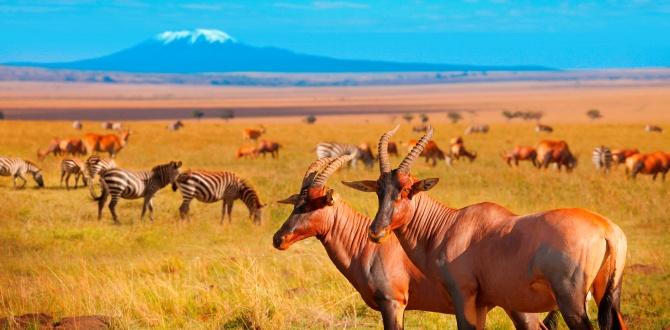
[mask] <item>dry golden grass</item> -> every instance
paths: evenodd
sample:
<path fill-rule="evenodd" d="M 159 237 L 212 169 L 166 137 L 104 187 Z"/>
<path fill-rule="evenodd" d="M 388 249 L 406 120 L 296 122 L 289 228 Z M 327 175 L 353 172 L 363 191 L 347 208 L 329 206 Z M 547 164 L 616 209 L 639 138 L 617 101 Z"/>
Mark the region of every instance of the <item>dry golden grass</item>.
<path fill-rule="evenodd" d="M 36 190 L 30 181 L 27 189 L 12 191 L 10 178 L 0 176 L 0 317 L 42 311 L 57 316 L 89 314 L 112 315 L 118 328 L 272 328 L 380 328 L 380 315 L 365 306 L 360 297 L 330 262 L 319 241 L 311 239 L 298 243 L 283 253 L 272 248 L 271 236 L 290 212 L 288 207 L 272 203 L 265 209 L 263 225 L 255 226 L 248 220 L 246 208 L 237 201 L 232 224 L 218 225 L 221 204 L 192 203 L 192 223 L 178 222 L 179 195 L 166 188 L 155 199 L 157 222 L 139 222 L 141 202 L 122 200 L 118 207 L 123 225 L 113 226 L 107 208 L 102 222 L 96 221 L 96 206 L 85 189 L 66 191 L 58 187 L 58 160 L 52 157 L 40 164 L 45 170 L 47 189 Z M 649 176 L 627 181 L 621 168 L 607 177 L 595 172 L 589 161 L 593 146 L 603 144 L 615 147 L 634 146 L 646 151 L 670 148 L 668 135 L 644 133 L 639 125 L 609 124 L 556 125 L 552 138 L 566 139 L 580 158 L 580 166 L 571 174 L 535 170 L 525 163 L 519 169 L 506 168 L 498 154 L 516 144 L 535 144 L 540 138 L 532 130 L 532 125 L 518 124 L 493 125 L 490 134 L 466 136 L 466 145 L 481 156 L 472 164 L 460 162 L 449 170 L 441 163 L 435 169 L 418 162 L 413 172 L 419 176 L 438 176 L 443 180 L 429 193 L 455 208 L 482 201 L 495 201 L 520 214 L 558 207 L 585 207 L 611 218 L 623 228 L 629 240 L 628 266 L 625 275 L 621 308 L 633 329 L 656 329 L 670 326 L 670 284 L 669 183 L 652 182 Z M 374 142 L 391 124 L 335 124 L 267 123 L 268 138 L 282 142 L 281 159 L 234 160 L 234 151 L 242 143 L 241 130 L 246 124 L 207 121 L 186 123 L 185 129 L 176 133 L 165 130 L 166 122 L 130 122 L 133 132 L 128 147 L 118 157 L 119 166 L 140 170 L 168 160 L 182 160 L 187 168 L 233 171 L 247 178 L 257 187 L 264 202 L 272 202 L 296 192 L 306 166 L 315 158 L 313 149 L 317 141 Z M 4 122 L 0 122 L 0 154 L 35 159 L 35 150 L 54 136 L 77 136 L 69 122 Z M 338 183 L 341 179 L 353 180 L 377 177 L 376 171 L 345 169 L 334 175 L 329 183 L 355 208 L 369 216 L 376 211 L 376 201 L 372 195 L 352 191 Z M 454 316 L 420 312 L 407 312 L 406 327 L 416 329 L 455 328 Z M 464 130 L 462 125 L 436 124 L 436 141 L 441 145 Z M 508 329 L 512 325 L 498 309 L 489 314 L 489 329 Z M 398 142 L 416 137 L 405 124 L 398 135 Z M 85 127 L 100 127 L 97 123 L 85 122 Z"/>

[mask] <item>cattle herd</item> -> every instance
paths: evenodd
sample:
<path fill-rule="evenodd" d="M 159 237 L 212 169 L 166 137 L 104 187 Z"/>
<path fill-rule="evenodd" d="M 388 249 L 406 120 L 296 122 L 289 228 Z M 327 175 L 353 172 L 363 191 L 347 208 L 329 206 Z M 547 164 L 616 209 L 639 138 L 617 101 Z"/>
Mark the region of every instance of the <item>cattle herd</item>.
<path fill-rule="evenodd" d="M 591 294 L 598 305 L 598 319 L 601 329 L 625 329 L 620 312 L 620 292 L 626 253 L 626 237 L 619 227 L 608 219 L 582 209 L 562 209 L 520 216 L 494 203 L 482 203 L 454 210 L 433 199 L 427 192 L 439 182 L 437 178 L 419 179 L 411 174 L 412 165 L 420 156 L 433 167 L 442 160 L 448 167 L 461 158 L 476 161 L 478 154 L 466 148 L 463 137 L 453 137 L 445 150 L 432 139 L 433 129 L 428 126 L 417 131 L 425 133 L 420 139 L 401 143 L 390 141 L 398 127 L 381 135 L 375 156 L 369 143 L 357 144 L 322 142 L 315 147 L 317 159 L 309 165 L 297 193 L 279 202 L 292 205 L 293 211 L 273 237 L 273 246 L 283 251 L 296 242 L 309 237 L 318 237 L 335 265 L 358 291 L 367 305 L 381 312 L 385 329 L 402 329 L 404 310 L 422 310 L 456 315 L 459 329 L 483 328 L 488 311 L 497 306 L 505 310 L 517 328 L 530 329 L 556 328 L 556 318 L 560 312 L 570 329 L 591 328 L 585 308 L 586 294 Z M 222 202 L 221 224 L 227 216 L 230 223 L 233 203 L 238 198 L 245 204 L 254 223 L 261 225 L 263 202 L 249 181 L 233 173 L 201 170 L 181 170 L 182 162 L 174 161 L 157 165 L 146 171 L 131 171 L 117 167 L 114 159 L 127 144 L 131 132 L 118 123 L 104 123 L 103 128 L 117 130 L 118 134 L 86 134 L 80 139 L 53 139 L 47 147 L 38 151 L 38 160 L 50 154 L 68 156 L 61 161 L 61 183 L 70 188 L 70 177 L 74 175 L 76 189 L 80 178 L 98 204 L 98 220 L 107 201 L 114 223 L 120 224 L 115 208 L 120 199 L 143 199 L 141 218 L 148 212 L 153 221 L 153 195 L 170 184 L 184 198 L 178 212 L 183 220 L 189 220 L 189 204 L 194 199 L 206 203 Z M 636 149 L 613 149 L 598 145 L 592 152 L 592 162 L 597 169 L 607 173 L 622 163 L 631 179 L 640 174 L 664 177 L 670 168 L 670 154 L 665 152 L 641 153 Z M 345 163 L 354 169 L 360 160 L 368 169 L 379 163 L 380 176 L 371 180 L 342 183 L 356 190 L 377 193 L 379 203 L 375 218 L 367 218 L 352 208 L 332 189 L 326 186 L 328 178 Z M 569 172 L 577 166 L 577 159 L 565 141 L 542 140 L 535 146 L 518 146 L 501 156 L 509 166 L 519 166 L 519 161 L 527 161 L 537 168 L 546 168 L 552 164 Z M 15 189 L 26 185 L 26 174 L 31 174 L 38 186 L 45 186 L 40 169 L 35 163 L 18 158 L 0 157 L 0 175 L 12 177 Z M 244 129 L 242 138 L 258 144 L 237 149 L 236 158 L 269 154 L 278 159 L 279 143 L 259 139 L 267 130 L 262 127 Z M 398 144 L 406 147 L 408 153 L 397 168 L 391 169 L 389 156 L 398 156 Z M 468 128 L 468 134 L 489 132 L 489 126 Z M 185 125 L 180 120 L 167 127 L 175 132 Z M 93 184 L 97 176 L 101 193 L 96 194 Z M 550 312 L 542 322 L 538 316 L 541 312 Z M 81 130 L 82 124 L 75 121 L 73 128 Z M 84 162 L 75 157 L 90 155 Z M 107 153 L 110 158 L 103 158 L 98 153 Z M 16 179 L 23 181 L 17 188 Z"/>

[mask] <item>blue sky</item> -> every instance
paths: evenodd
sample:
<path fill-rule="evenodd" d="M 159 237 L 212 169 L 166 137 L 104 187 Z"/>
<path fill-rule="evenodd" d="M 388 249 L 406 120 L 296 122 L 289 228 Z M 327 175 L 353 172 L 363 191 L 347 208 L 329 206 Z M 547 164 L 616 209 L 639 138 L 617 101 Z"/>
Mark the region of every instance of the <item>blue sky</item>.
<path fill-rule="evenodd" d="M 337 57 L 402 61 L 477 64 L 535 64 L 564 68 L 670 66 L 670 0 L 549 1 L 475 0 L 431 1 L 302 1 L 294 0 L 224 1 L 165 1 L 131 0 L 108 1 L 78 0 L 0 1 L 0 62 L 15 61 L 61 61 L 99 56 L 128 47 L 165 30 L 212 28 L 225 31 L 240 41 L 255 45 L 276 46 L 302 52 Z"/>

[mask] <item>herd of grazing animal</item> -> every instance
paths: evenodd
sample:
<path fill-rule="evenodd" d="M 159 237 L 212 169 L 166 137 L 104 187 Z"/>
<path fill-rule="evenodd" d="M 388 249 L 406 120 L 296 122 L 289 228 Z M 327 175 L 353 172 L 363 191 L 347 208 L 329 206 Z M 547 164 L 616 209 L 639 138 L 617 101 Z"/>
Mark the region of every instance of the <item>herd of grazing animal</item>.
<path fill-rule="evenodd" d="M 451 208 L 432 198 L 427 192 L 439 182 L 438 178 L 420 179 L 411 174 L 412 164 L 421 156 L 434 166 L 439 159 L 448 163 L 463 156 L 473 161 L 478 154 L 467 150 L 461 137 L 453 138 L 445 154 L 432 139 L 433 129 L 429 127 L 421 139 L 408 142 L 408 154 L 394 170 L 389 155 L 398 155 L 397 145 L 390 141 L 398 127 L 380 136 L 376 158 L 368 144 L 319 143 L 316 149 L 317 159 L 308 166 L 298 193 L 278 202 L 292 205 L 293 211 L 273 236 L 273 247 L 283 251 L 302 239 L 317 237 L 338 269 L 358 292 L 369 307 L 380 312 L 385 329 L 403 329 L 405 310 L 422 310 L 455 315 L 459 329 L 484 329 L 488 312 L 497 306 L 504 309 L 517 329 L 555 329 L 559 312 L 570 329 L 592 329 L 586 310 L 587 295 L 591 294 L 598 307 L 598 323 L 601 329 L 626 329 L 620 310 L 621 289 L 627 249 L 626 236 L 618 226 L 607 218 L 583 209 L 557 209 L 529 215 L 518 215 L 495 203 L 481 203 L 458 209 Z M 129 131 L 125 130 L 119 135 L 86 134 L 82 143 L 88 153 L 107 152 L 111 158 L 106 159 L 94 154 L 84 162 L 71 157 L 61 160 L 61 180 L 69 190 L 69 176 L 74 175 L 76 189 L 80 176 L 97 203 L 99 220 L 107 201 L 115 225 L 121 223 L 115 210 L 120 199 L 144 199 L 140 219 L 148 212 L 153 222 L 153 198 L 158 191 L 169 185 L 183 197 L 179 212 L 183 220 L 190 219 L 189 206 L 193 199 L 206 203 L 222 202 L 221 224 L 227 216 L 230 223 L 233 201 L 240 199 L 248 207 L 250 220 L 260 225 L 264 206 L 256 189 L 246 180 L 233 173 L 201 170 L 183 170 L 179 160 L 158 165 L 147 171 L 132 171 L 116 167 L 113 157 L 127 144 Z M 352 189 L 376 193 L 378 202 L 374 219 L 357 212 L 326 184 L 329 177 L 346 163 L 352 168 L 361 160 L 368 168 L 373 166 L 376 159 L 379 163 L 380 175 L 377 179 L 343 183 Z M 597 169 L 604 171 L 623 163 L 633 179 L 638 174 L 665 175 L 670 168 L 670 154 L 662 152 L 642 154 L 636 149 L 611 150 L 604 145 L 593 149 L 592 160 Z M 508 165 L 518 166 L 520 161 L 528 161 L 538 168 L 546 168 L 552 163 L 571 172 L 578 162 L 565 141 L 542 140 L 536 147 L 519 146 L 501 156 Z M 22 159 L 0 157 L 0 176 L 13 176 L 14 188 L 18 177 L 26 184 L 25 174 L 31 174 L 40 187 L 44 185 L 40 167 Z M 259 145 L 239 153 L 238 157 L 270 153 L 273 158 L 278 157 L 279 143 L 261 141 Z M 95 196 L 92 182 L 97 174 L 102 194 Z M 550 312 L 543 322 L 539 313 Z"/>

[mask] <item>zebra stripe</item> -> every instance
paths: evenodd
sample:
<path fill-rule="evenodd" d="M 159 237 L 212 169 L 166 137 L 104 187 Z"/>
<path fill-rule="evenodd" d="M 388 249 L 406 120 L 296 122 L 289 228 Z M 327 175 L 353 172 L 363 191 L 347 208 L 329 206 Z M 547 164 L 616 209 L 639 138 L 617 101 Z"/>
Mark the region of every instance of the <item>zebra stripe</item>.
<path fill-rule="evenodd" d="M 16 182 L 17 177 L 23 181 L 23 183 L 19 188 L 24 188 L 27 182 L 25 176 L 26 173 L 30 173 L 39 187 L 44 187 L 43 177 L 40 172 L 41 170 L 33 163 L 29 161 L 18 158 L 4 157 L 0 157 L 0 176 L 11 176 L 13 180 L 13 187 L 17 189 Z"/>
<path fill-rule="evenodd" d="M 103 159 L 97 155 L 93 155 L 88 158 L 85 165 L 87 174 L 89 179 L 93 180 L 98 173 L 117 167 L 113 159 Z"/>
<path fill-rule="evenodd" d="M 179 175 L 175 180 L 174 191 L 178 188 L 183 198 L 182 204 L 180 207 L 180 215 L 183 220 L 188 217 L 190 203 L 194 198 L 201 202 L 208 203 L 213 203 L 223 199 L 223 206 L 221 218 L 222 223 L 227 212 L 229 223 L 232 222 L 231 215 L 233 203 L 236 199 L 242 200 L 250 212 L 250 216 L 256 224 L 261 224 L 261 209 L 263 206 L 255 189 L 244 179 L 239 177 L 233 173 L 229 172 L 189 171 Z"/>
<path fill-rule="evenodd" d="M 76 190 L 80 177 L 84 176 L 83 177 L 82 181 L 85 186 L 87 183 L 87 176 L 85 171 L 85 167 L 84 163 L 80 160 L 75 158 L 66 158 L 61 161 L 61 172 L 60 185 L 62 186 L 64 179 L 65 181 L 66 187 L 69 191 L 69 180 L 71 175 L 75 175 L 75 188 Z"/>
<path fill-rule="evenodd" d="M 354 158 L 350 161 L 350 166 L 355 169 L 357 160 L 361 160 L 365 163 L 366 167 L 372 167 L 374 164 L 374 160 L 370 151 L 364 150 L 358 146 L 352 144 L 348 144 L 329 142 L 322 142 L 317 145 L 316 149 L 317 159 L 320 159 L 330 157 L 337 157 L 345 155 L 354 155 Z"/>
<path fill-rule="evenodd" d="M 156 166 L 151 171 L 135 172 L 117 168 L 113 168 L 101 173 L 100 182 L 102 189 L 102 193 L 100 197 L 96 198 L 98 202 L 98 219 L 100 219 L 102 214 L 102 209 L 106 202 L 107 198 L 111 195 L 111 200 L 109 206 L 110 211 L 116 224 L 119 223 L 115 208 L 119 198 L 128 199 L 132 199 L 145 198 L 141 215 L 141 220 L 144 216 L 147 209 L 150 211 L 150 220 L 153 221 L 153 206 L 152 199 L 155 193 L 173 181 L 179 174 L 178 169 L 181 165 L 181 162 L 171 162 L 169 163 Z"/>
<path fill-rule="evenodd" d="M 592 161 L 596 169 L 601 170 L 608 173 L 613 163 L 613 158 L 611 150 L 607 147 L 603 146 L 595 147 L 592 154 Z"/>

